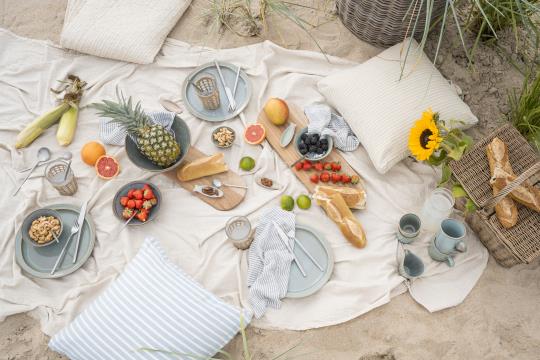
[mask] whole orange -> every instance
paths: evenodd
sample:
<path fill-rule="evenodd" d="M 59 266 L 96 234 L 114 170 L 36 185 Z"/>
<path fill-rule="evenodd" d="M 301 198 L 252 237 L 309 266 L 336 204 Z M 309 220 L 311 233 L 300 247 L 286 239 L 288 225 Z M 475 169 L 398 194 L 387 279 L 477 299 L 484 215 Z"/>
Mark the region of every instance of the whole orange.
<path fill-rule="evenodd" d="M 102 144 L 98 142 L 93 141 L 85 144 L 81 150 L 81 158 L 87 165 L 94 166 L 98 158 L 106 154 L 106 150 Z"/>

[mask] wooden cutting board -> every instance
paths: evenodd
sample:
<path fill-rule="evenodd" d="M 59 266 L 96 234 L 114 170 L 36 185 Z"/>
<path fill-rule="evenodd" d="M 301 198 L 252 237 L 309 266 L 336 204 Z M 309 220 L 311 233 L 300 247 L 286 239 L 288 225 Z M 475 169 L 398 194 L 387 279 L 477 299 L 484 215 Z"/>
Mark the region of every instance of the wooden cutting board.
<path fill-rule="evenodd" d="M 219 189 L 223 190 L 224 196 L 220 198 L 210 198 L 195 192 L 193 192 L 195 185 L 212 185 L 212 181 L 215 177 L 225 184 L 240 185 L 244 186 L 246 185 L 243 178 L 236 173 L 230 170 L 226 172 L 197 179 L 185 182 L 178 180 L 176 173 L 178 169 L 168 172 L 167 175 L 179 182 L 181 186 L 192 194 L 213 207 L 218 210 L 226 211 L 234 208 L 243 201 L 247 191 L 246 189 L 223 186 Z M 192 146 L 191 146 L 184 160 L 184 165 L 199 158 L 209 156 L 204 153 Z"/>
<path fill-rule="evenodd" d="M 266 130 L 266 139 L 287 165 L 290 166 L 302 156 L 296 151 L 294 143 L 297 135 L 301 129 L 307 126 L 308 120 L 302 110 L 294 104 L 288 103 L 289 109 L 289 115 L 288 122 L 281 126 L 274 125 L 267 117 L 263 110 L 258 117 L 258 122 L 262 124 Z M 360 175 L 354 170 L 353 170 L 340 154 L 334 149 L 322 162 L 339 162 L 342 166 L 340 173 L 350 175 Z M 304 171 L 298 171 L 293 166 L 292 171 L 310 192 L 314 192 L 315 184 L 309 179 L 312 174 L 319 173 L 314 170 Z M 290 123 L 296 123 L 295 135 L 290 144 L 284 148 L 280 145 L 281 134 Z M 344 185 L 340 183 L 335 185 L 354 187 L 356 186 L 351 184 Z M 331 182 L 327 184 L 333 184 Z"/>

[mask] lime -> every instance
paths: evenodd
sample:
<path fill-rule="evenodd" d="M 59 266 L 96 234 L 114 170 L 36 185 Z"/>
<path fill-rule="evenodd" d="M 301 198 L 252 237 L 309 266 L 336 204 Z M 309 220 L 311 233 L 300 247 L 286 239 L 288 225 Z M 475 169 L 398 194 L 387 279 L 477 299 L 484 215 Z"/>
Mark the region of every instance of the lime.
<path fill-rule="evenodd" d="M 309 209 L 311 206 L 311 199 L 306 195 L 301 195 L 297 197 L 296 202 L 299 208 L 305 210 Z"/>
<path fill-rule="evenodd" d="M 252 158 L 248 156 L 244 157 L 240 160 L 240 168 L 245 171 L 249 171 L 253 169 L 255 166 L 255 160 Z"/>
<path fill-rule="evenodd" d="M 291 196 L 285 195 L 284 194 L 281 198 L 281 207 L 283 210 L 292 211 L 294 207 L 294 200 Z"/>

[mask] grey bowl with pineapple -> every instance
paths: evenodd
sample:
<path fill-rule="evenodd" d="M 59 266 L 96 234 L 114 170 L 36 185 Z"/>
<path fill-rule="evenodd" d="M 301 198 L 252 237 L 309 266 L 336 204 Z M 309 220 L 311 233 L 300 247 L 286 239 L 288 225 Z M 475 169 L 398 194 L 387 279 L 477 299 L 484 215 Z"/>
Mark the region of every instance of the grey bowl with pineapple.
<path fill-rule="evenodd" d="M 174 169 L 179 165 L 188 153 L 190 145 L 190 132 L 185 122 L 177 116 L 175 117 L 170 131 L 158 124 L 153 123 L 148 115 L 142 109 L 139 101 L 133 108 L 131 96 L 126 100 L 122 93 L 117 93 L 117 102 L 109 101 L 93 104 L 100 116 L 110 118 L 112 122 L 125 129 L 127 133 L 125 141 L 126 152 L 131 162 L 141 169 L 153 172 L 165 172 Z"/>

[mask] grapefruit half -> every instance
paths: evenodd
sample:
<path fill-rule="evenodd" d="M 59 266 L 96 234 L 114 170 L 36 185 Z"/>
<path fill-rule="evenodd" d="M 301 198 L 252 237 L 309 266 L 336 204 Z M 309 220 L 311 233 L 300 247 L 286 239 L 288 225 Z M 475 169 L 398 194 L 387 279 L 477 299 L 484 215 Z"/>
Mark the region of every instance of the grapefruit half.
<path fill-rule="evenodd" d="M 114 157 L 107 155 L 103 155 L 98 158 L 95 164 L 95 169 L 98 176 L 103 179 L 108 180 L 114 178 L 119 173 L 120 167 L 117 161 Z"/>
<path fill-rule="evenodd" d="M 245 129 L 244 134 L 244 139 L 248 144 L 255 145 L 259 144 L 264 140 L 266 136 L 266 132 L 264 127 L 263 125 L 259 123 L 255 123 L 255 124 L 250 125 Z"/>

